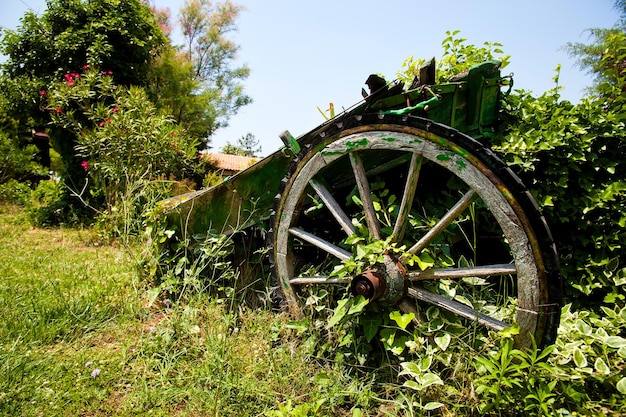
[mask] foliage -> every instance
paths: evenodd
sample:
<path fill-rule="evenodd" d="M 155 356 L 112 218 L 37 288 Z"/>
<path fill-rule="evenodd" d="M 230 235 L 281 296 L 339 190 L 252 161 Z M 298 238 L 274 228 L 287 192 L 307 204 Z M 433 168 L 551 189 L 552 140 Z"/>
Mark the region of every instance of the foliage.
<path fill-rule="evenodd" d="M 20 146 L 17 142 L 17 137 L 10 137 L 5 131 L 0 131 L 0 184 L 5 184 L 9 179 L 20 180 L 24 180 L 38 176 L 45 175 L 45 171 L 43 167 L 35 161 L 38 150 L 36 146 L 31 144 L 24 146 Z"/>
<path fill-rule="evenodd" d="M 31 138 L 25 135 L 20 135 L 18 121 L 9 115 L 10 99 L 4 90 L 0 95 L 0 184 L 3 184 L 12 179 L 22 181 L 29 179 L 34 180 L 46 175 L 47 173 L 37 160 L 38 154 L 38 149 L 35 145 L 31 143 Z"/>
<path fill-rule="evenodd" d="M 133 86 L 127 88 L 115 85 L 110 74 L 86 68 L 83 74 L 74 73 L 64 75 L 64 82 L 58 82 L 45 92 L 48 107 L 54 124 L 76 136 L 75 153 L 85 174 L 85 185 L 80 188 L 71 188 L 74 196 L 109 218 L 114 229 L 130 231 L 135 235 L 141 228 L 141 222 L 135 221 L 141 218 L 142 207 L 148 203 L 152 204 L 168 195 L 168 187 L 161 182 L 193 177 L 203 169 L 197 153 L 198 142 L 188 136 L 183 127 L 177 124 L 168 116 L 157 111 L 154 105 L 148 100 L 144 90 Z M 98 202 L 104 200 L 104 211 Z M 129 222 L 137 224 L 129 228 Z"/>
<path fill-rule="evenodd" d="M 505 110 L 511 117 L 505 123 L 500 139 L 496 140 L 497 148 L 520 175 L 542 206 L 554 234 L 562 259 L 562 266 L 568 290 L 572 296 L 582 293 L 600 301 L 606 296 L 605 301 L 612 302 L 617 298 L 623 299 L 624 293 L 615 289 L 626 277 L 626 259 L 623 255 L 623 242 L 626 235 L 626 219 L 623 208 L 626 204 L 626 187 L 623 156 L 626 152 L 624 130 L 624 97 L 622 93 L 626 73 L 622 70 L 613 81 L 607 80 L 596 87 L 603 95 L 587 97 L 576 105 L 560 100 L 557 87 L 536 98 L 525 92 L 509 96 Z M 606 46 L 619 46 L 618 50 L 607 49 L 606 59 L 626 54 L 626 35 L 622 33 L 620 42 Z"/>
<path fill-rule="evenodd" d="M 219 126 L 218 120 L 221 116 L 218 108 L 213 105 L 214 100 L 210 91 L 202 88 L 201 82 L 193 78 L 193 70 L 192 63 L 188 61 L 186 54 L 180 52 L 172 47 L 167 47 L 156 60 L 149 76 L 146 89 L 149 97 L 155 104 L 159 110 L 172 115 L 175 120 L 184 127 L 188 135 L 198 140 L 198 149 L 204 149 L 210 144 L 209 137 Z"/>
<path fill-rule="evenodd" d="M 221 153 L 244 156 L 251 157 L 258 157 L 261 152 L 261 147 L 258 141 L 253 134 L 249 133 L 239 138 L 236 145 L 234 145 L 229 142 L 220 149 Z"/>
<path fill-rule="evenodd" d="M 10 179 L 0 185 L 0 203 L 9 203 L 24 206 L 29 202 L 31 194 L 30 182 L 21 182 L 14 179 Z"/>
<path fill-rule="evenodd" d="M 134 84 L 142 85 L 152 61 L 164 44 L 165 38 L 160 30 L 150 9 L 139 0 L 118 1 L 110 0 L 48 0 L 45 12 L 40 17 L 30 10 L 21 18 L 21 26 L 14 31 L 6 31 L 0 44 L 2 52 L 9 57 L 2 66 L 3 72 L 13 79 L 23 76 L 37 78 L 45 82 L 49 82 L 67 72 L 78 72 L 83 65 L 95 66 L 114 72 L 115 82 L 126 85 Z"/>
<path fill-rule="evenodd" d="M 233 68 L 239 48 L 232 40 L 228 39 L 228 35 L 236 30 L 235 22 L 243 8 L 228 0 L 215 4 L 207 0 L 186 0 L 180 11 L 180 22 L 184 39 L 183 51 L 187 56 L 187 60 L 192 66 L 192 78 L 202 85 L 202 95 L 211 105 L 207 107 L 214 122 L 212 131 L 227 124 L 229 115 L 236 113 L 239 108 L 250 103 L 252 99 L 244 93 L 241 82 L 247 78 L 250 71 L 246 65 Z"/>
<path fill-rule="evenodd" d="M 568 43 L 565 48 L 569 55 L 578 59 L 580 68 L 586 71 L 594 77 L 594 85 L 590 92 L 604 97 L 607 84 L 612 88 L 622 85 L 622 93 L 625 92 L 621 74 L 626 66 L 626 57 L 619 52 L 623 44 L 623 33 L 626 28 L 626 3 L 622 0 L 615 0 L 615 6 L 622 18 L 614 28 L 593 28 L 588 30 L 591 43 L 587 44 L 581 43 Z"/>
<path fill-rule="evenodd" d="M 446 36 L 442 42 L 443 51 L 442 58 L 436 62 L 437 76 L 437 82 L 444 83 L 448 81 L 451 77 L 469 69 L 473 65 L 481 63 L 488 60 L 500 60 L 502 69 L 506 67 L 510 60 L 510 56 L 504 54 L 501 44 L 496 42 L 484 42 L 482 47 L 476 47 L 475 45 L 466 43 L 467 39 L 456 37 L 461 32 L 457 30 L 453 31 L 446 31 Z M 408 85 L 412 82 L 415 76 L 419 75 L 419 69 L 427 62 L 423 59 L 415 59 L 412 55 L 402 63 L 401 69 L 397 75 L 398 79 L 404 82 Z"/>

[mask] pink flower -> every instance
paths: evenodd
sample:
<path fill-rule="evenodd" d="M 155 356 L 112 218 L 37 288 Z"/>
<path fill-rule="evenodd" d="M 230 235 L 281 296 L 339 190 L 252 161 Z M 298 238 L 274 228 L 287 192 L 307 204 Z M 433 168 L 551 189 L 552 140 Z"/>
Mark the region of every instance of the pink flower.
<path fill-rule="evenodd" d="M 104 122 L 100 122 L 99 125 L 99 127 L 103 127 L 104 126 Z"/>
<path fill-rule="evenodd" d="M 59 114 L 63 112 L 64 111 L 60 108 L 56 108 L 55 111 L 58 115 Z"/>
<path fill-rule="evenodd" d="M 116 107 L 115 106 L 112 110 L 113 113 L 115 113 L 119 111 L 120 110 Z"/>
<path fill-rule="evenodd" d="M 45 90 L 41 90 L 40 93 L 40 95 L 45 96 L 47 94 Z"/>
<path fill-rule="evenodd" d="M 81 162 L 81 167 L 85 170 L 83 171 L 88 171 L 89 167 L 89 162 L 85 160 Z"/>
<path fill-rule="evenodd" d="M 89 69 L 89 65 L 87 64 L 86 64 L 82 66 L 82 69 L 85 70 Z"/>

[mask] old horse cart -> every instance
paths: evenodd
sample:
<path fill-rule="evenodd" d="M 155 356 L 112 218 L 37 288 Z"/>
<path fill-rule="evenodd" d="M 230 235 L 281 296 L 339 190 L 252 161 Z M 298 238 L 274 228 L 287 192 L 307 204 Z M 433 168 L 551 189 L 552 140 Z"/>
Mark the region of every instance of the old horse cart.
<path fill-rule="evenodd" d="M 301 312 L 314 295 L 316 302 L 332 302 L 331 292 L 361 296 L 380 306 L 414 313 L 416 318 L 433 305 L 445 314 L 457 317 L 468 329 L 499 330 L 519 324 L 518 345 L 528 345 L 531 334 L 540 346 L 554 341 L 559 320 L 562 287 L 557 257 L 550 231 L 533 198 L 515 174 L 506 166 L 487 145 L 496 128 L 500 95 L 505 79 L 500 74 L 500 62 L 490 61 L 476 66 L 445 83 L 435 83 L 431 67 L 409 89 L 398 83 L 385 83 L 375 76 L 368 78 L 369 91 L 361 102 L 296 139 L 287 132 L 281 134 L 285 147 L 218 185 L 167 201 L 169 222 L 182 224 L 190 234 L 216 230 L 226 234 L 262 223 L 269 224 L 269 258 L 285 303 L 293 313 Z"/>

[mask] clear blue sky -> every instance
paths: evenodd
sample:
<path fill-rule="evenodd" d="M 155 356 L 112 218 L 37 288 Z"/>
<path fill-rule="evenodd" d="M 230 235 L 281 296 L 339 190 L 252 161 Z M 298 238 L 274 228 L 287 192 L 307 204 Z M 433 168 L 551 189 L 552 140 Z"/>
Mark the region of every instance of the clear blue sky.
<path fill-rule="evenodd" d="M 514 72 L 515 86 L 540 94 L 553 86 L 552 79 L 557 63 L 562 65 L 560 84 L 565 87 L 562 97 L 576 102 L 591 81 L 561 49 L 567 42 L 588 42 L 588 34 L 585 30 L 592 27 L 611 28 L 619 19 L 612 0 L 517 0 L 512 1 L 476 0 L 425 1 L 421 0 L 328 0 L 306 1 L 284 0 L 233 0 L 246 8 L 238 22 L 239 29 L 232 39 L 241 46 L 239 60 L 251 67 L 251 74 L 245 83 L 246 91 L 255 101 L 231 118 L 229 127 L 217 132 L 211 141 L 215 151 L 228 141 L 234 143 L 248 132 L 254 134 L 262 146 L 263 154 L 267 155 L 279 149 L 282 144 L 277 134 L 287 129 L 297 137 L 324 121 L 316 107 L 326 109 L 331 101 L 336 108 L 349 107 L 361 99 L 360 92 L 369 73 L 379 73 L 392 80 L 406 58 L 439 58 L 442 54 L 441 44 L 447 30 L 461 30 L 460 36 L 479 46 L 485 41 L 502 43 L 505 53 L 512 56 L 511 64 L 504 72 Z M 0 0 L 0 26 L 11 29 L 15 28 L 24 12 L 30 8 L 39 14 L 45 10 L 45 0 Z M 184 0 L 150 0 L 158 7 L 169 7 L 174 18 Z"/>

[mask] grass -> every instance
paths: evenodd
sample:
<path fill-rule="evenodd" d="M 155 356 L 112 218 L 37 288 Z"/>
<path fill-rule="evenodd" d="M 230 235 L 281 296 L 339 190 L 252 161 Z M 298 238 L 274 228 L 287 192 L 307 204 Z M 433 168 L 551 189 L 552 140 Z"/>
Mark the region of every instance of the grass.
<path fill-rule="evenodd" d="M 0 416 L 129 416 L 144 415 L 167 416 L 224 416 L 357 415 L 360 410 L 375 416 L 387 407 L 375 400 L 371 378 L 348 374 L 335 363 L 312 360 L 309 341 L 301 339 L 288 327 L 288 317 L 266 310 L 251 310 L 238 306 L 229 306 L 229 301 L 198 293 L 184 305 L 149 305 L 147 301 L 147 283 L 142 282 L 132 261 L 123 249 L 109 245 L 99 245 L 91 230 L 32 228 L 18 208 L 0 205 L 0 383 Z"/>

